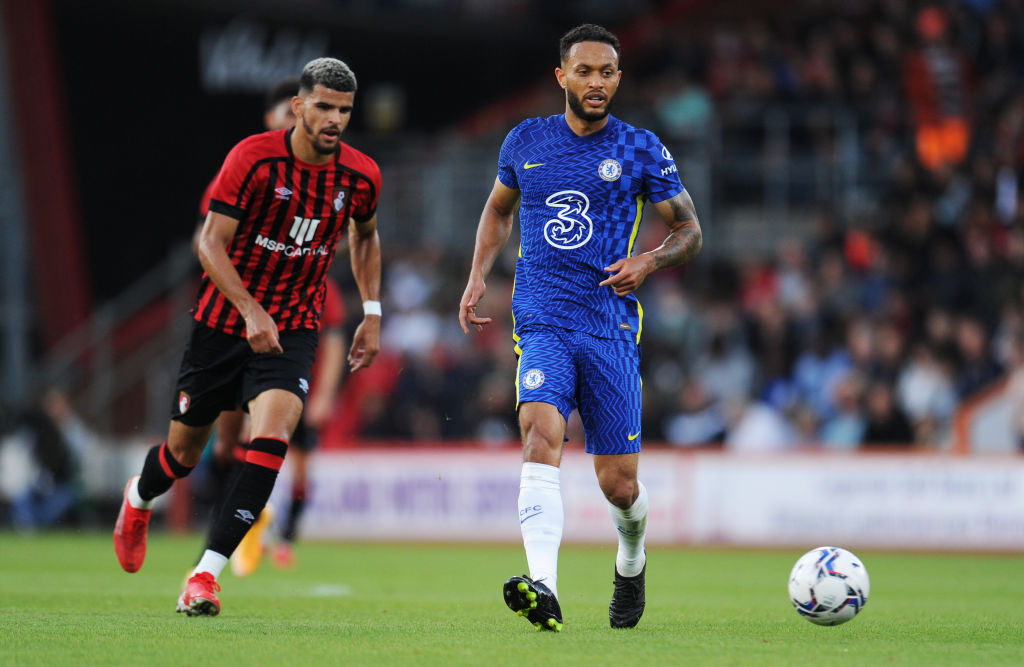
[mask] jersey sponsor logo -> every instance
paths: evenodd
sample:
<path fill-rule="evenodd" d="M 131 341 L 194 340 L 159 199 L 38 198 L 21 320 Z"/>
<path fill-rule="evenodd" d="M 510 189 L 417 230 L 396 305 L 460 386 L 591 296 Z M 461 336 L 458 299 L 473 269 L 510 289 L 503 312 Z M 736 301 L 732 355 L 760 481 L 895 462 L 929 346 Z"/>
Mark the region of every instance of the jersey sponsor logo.
<path fill-rule="evenodd" d="M 310 241 L 313 237 L 320 222 L 320 219 L 303 218 L 299 216 L 295 216 L 292 228 L 289 233 L 289 237 L 294 238 L 296 245 L 300 246 Z"/>
<path fill-rule="evenodd" d="M 345 201 L 348 191 L 346 188 L 340 187 L 336 187 L 334 191 L 332 202 L 335 211 L 341 212 L 345 205 Z"/>
<path fill-rule="evenodd" d="M 564 190 L 551 195 L 546 199 L 546 204 L 559 210 L 554 218 L 547 221 L 544 228 L 544 238 L 552 247 L 568 250 L 580 247 L 589 241 L 593 233 L 593 222 L 587 214 L 589 207 L 589 200 L 586 195 L 581 192 L 573 190 Z"/>
<path fill-rule="evenodd" d="M 544 166 L 545 163 L 530 163 L 528 160 L 526 163 L 525 161 L 523 168 L 526 169 L 530 169 L 535 167 Z"/>
<path fill-rule="evenodd" d="M 282 186 L 275 189 L 275 199 L 288 200 L 292 194 L 292 190 Z"/>
<path fill-rule="evenodd" d="M 523 386 L 527 389 L 535 389 L 543 385 L 545 378 L 544 373 L 539 369 L 534 368 L 526 371 L 523 375 Z"/>
<path fill-rule="evenodd" d="M 178 402 L 179 414 L 185 414 L 190 406 L 191 401 L 190 396 L 186 393 L 182 391 L 179 395 Z"/>
<path fill-rule="evenodd" d="M 673 164 L 661 169 L 661 176 L 667 176 L 673 173 L 678 173 L 678 168 L 674 163 L 674 159 L 666 147 L 662 146 L 661 152 L 663 159 L 673 162 Z"/>
<path fill-rule="evenodd" d="M 613 182 L 619 179 L 622 173 L 622 166 L 617 160 L 610 158 L 600 162 L 598 169 L 598 175 L 604 180 L 608 182 Z"/>
<path fill-rule="evenodd" d="M 635 432 L 637 433 L 632 434 L 628 434 L 628 440 L 632 441 L 639 437 L 640 433 L 640 431 Z"/>
<path fill-rule="evenodd" d="M 304 247 L 288 244 L 270 239 L 258 234 L 255 240 L 255 244 L 273 252 L 283 252 L 286 256 L 290 258 L 313 255 L 327 255 L 328 253 L 326 246 Z"/>

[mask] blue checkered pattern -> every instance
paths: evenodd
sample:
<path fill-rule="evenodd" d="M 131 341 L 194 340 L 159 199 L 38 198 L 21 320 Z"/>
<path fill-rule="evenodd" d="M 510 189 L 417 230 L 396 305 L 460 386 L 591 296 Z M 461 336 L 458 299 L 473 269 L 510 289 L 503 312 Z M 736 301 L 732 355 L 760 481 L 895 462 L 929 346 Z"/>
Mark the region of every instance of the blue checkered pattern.
<path fill-rule="evenodd" d="M 584 137 L 574 135 L 562 115 L 526 120 L 509 133 L 501 149 L 497 176 L 504 185 L 521 191 L 520 223 L 521 242 L 512 307 L 517 335 L 533 325 L 553 325 L 606 338 L 639 340 L 642 312 L 635 296 L 617 297 L 611 288 L 598 286 L 609 275 L 603 268 L 631 255 L 645 201 L 661 202 L 684 191 L 671 155 L 652 132 L 636 128 L 612 116 L 603 130 Z"/>

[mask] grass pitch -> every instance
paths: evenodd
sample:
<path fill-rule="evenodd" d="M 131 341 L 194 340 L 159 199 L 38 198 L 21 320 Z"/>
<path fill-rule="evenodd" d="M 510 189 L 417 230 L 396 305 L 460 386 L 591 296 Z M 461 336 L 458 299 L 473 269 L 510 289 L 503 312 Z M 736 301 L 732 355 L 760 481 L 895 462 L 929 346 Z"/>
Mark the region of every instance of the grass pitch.
<path fill-rule="evenodd" d="M 173 612 L 185 573 L 202 546 L 199 536 L 152 535 L 147 562 L 140 572 L 128 575 L 119 569 L 108 533 L 67 533 L 24 536 L 0 532 L 0 665 L 405 665 L 409 664 L 570 665 L 787 665 L 836 663 L 859 665 L 1024 665 L 1024 559 L 1019 555 L 892 554 L 857 549 L 871 576 L 871 596 L 864 612 L 844 626 L 818 627 L 800 618 L 787 600 L 786 583 L 790 568 L 803 551 L 759 551 L 650 548 L 646 614 L 634 630 L 611 630 L 606 611 L 611 592 L 614 548 L 563 547 L 560 560 L 560 600 L 566 623 L 562 633 L 539 632 L 505 608 L 500 592 L 503 579 L 526 570 L 520 546 L 300 543 L 296 568 L 280 572 L 267 563 L 247 579 L 224 573 L 221 616 L 192 618 Z"/>

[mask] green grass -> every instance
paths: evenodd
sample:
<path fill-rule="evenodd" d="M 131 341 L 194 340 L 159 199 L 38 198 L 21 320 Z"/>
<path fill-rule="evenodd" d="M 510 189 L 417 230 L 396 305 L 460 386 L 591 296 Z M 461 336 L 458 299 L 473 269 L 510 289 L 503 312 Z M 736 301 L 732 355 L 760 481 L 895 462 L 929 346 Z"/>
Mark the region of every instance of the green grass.
<path fill-rule="evenodd" d="M 844 626 L 818 627 L 797 616 L 784 591 L 789 570 L 801 552 L 650 548 L 646 614 L 636 630 L 610 630 L 607 617 L 614 548 L 564 547 L 561 554 L 559 587 L 566 624 L 563 633 L 538 632 L 504 607 L 499 589 L 505 577 L 523 572 L 525 559 L 518 545 L 482 546 L 300 543 L 297 568 L 281 572 L 266 564 L 249 578 L 221 577 L 223 612 L 216 618 L 190 618 L 173 612 L 183 577 L 201 542 L 197 536 L 154 535 L 145 567 L 137 574 L 124 574 L 117 565 L 108 534 L 48 534 L 26 537 L 0 532 L 0 665 L 375 665 L 379 664 L 614 665 L 676 664 L 699 665 L 889 664 L 904 665 L 1024 665 L 1024 565 L 1019 555 L 959 555 L 858 552 L 871 574 L 872 596 L 864 612 Z"/>

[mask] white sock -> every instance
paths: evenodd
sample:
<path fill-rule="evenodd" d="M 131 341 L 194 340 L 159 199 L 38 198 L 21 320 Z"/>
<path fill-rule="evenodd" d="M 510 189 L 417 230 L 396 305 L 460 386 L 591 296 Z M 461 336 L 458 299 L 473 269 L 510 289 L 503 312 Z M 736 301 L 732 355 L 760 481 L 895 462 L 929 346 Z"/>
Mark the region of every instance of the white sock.
<path fill-rule="evenodd" d="M 128 488 L 128 502 L 133 508 L 142 510 L 151 509 L 155 499 L 147 501 L 141 498 L 138 491 L 138 483 L 140 478 L 136 475 L 132 480 Z"/>
<path fill-rule="evenodd" d="M 228 562 L 228 557 L 208 549 L 204 552 L 199 562 L 193 571 L 193 575 L 202 572 L 207 572 L 213 575 L 214 579 L 218 578 Z"/>
<path fill-rule="evenodd" d="M 521 530 L 531 578 L 536 581 L 540 580 L 557 596 L 557 560 L 564 522 L 564 510 L 560 492 L 559 467 L 527 462 L 522 465 L 520 492 L 518 502 Z"/>
<path fill-rule="evenodd" d="M 630 508 L 625 510 L 619 508 L 609 502 L 609 512 L 618 532 L 618 549 L 616 559 L 616 568 L 620 575 L 630 577 L 638 575 L 644 567 L 646 560 L 644 549 L 649 504 L 647 491 L 643 484 L 638 482 L 639 492 L 638 496 Z"/>

